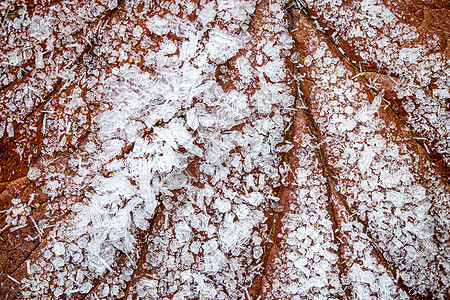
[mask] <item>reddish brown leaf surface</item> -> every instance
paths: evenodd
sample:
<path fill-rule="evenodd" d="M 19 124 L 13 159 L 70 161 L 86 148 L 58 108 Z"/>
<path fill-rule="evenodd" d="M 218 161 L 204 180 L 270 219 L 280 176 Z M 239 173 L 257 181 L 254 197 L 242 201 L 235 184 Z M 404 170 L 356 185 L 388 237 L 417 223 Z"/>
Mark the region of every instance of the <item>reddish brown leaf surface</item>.
<path fill-rule="evenodd" d="M 448 299 L 450 292 L 450 202 L 448 178 L 450 174 L 450 68 L 449 64 L 450 8 L 448 1 L 278 1 L 272 0 L 92 1 L 7 1 L 1 4 L 0 55 L 0 296 L 4 299 Z"/>

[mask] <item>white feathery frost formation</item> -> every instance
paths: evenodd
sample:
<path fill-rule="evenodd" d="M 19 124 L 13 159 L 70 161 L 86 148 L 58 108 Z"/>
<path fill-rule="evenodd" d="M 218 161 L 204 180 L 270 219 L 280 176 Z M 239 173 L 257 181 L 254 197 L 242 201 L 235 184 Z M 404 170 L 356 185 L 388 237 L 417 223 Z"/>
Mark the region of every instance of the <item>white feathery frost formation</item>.
<path fill-rule="evenodd" d="M 147 230 L 157 207 L 163 205 L 165 210 L 171 211 L 173 228 L 165 228 L 163 237 L 150 235 L 147 241 L 150 250 L 147 259 L 152 268 L 159 268 L 160 280 L 154 287 L 150 279 L 142 279 L 136 286 L 137 295 L 143 298 L 174 297 L 207 297 L 219 299 L 240 298 L 251 283 L 253 277 L 243 273 L 249 262 L 261 259 L 263 232 L 259 229 L 266 219 L 264 212 L 273 198 L 273 191 L 279 184 L 280 175 L 277 167 L 281 160 L 283 135 L 291 118 L 290 108 L 295 102 L 287 83 L 288 69 L 283 66 L 292 46 L 283 4 L 272 1 L 268 14 L 274 24 L 256 45 L 247 30 L 256 6 L 255 1 L 219 1 L 201 5 L 169 1 L 159 3 L 157 7 L 147 6 L 150 13 L 144 27 L 135 26 L 131 34 L 126 23 L 113 25 L 101 33 L 99 46 L 94 49 L 97 55 L 115 67 L 93 70 L 91 76 L 79 80 L 78 85 L 86 81 L 91 87 L 88 97 L 101 109 L 91 122 L 96 129 L 70 157 L 71 175 L 59 175 L 57 170 L 52 174 L 44 167 L 30 170 L 30 178 L 45 183 L 44 190 L 51 195 L 84 193 L 82 202 L 71 207 L 70 217 L 55 227 L 41 256 L 32 264 L 30 277 L 22 281 L 26 296 L 45 295 L 49 298 L 89 292 L 95 280 L 118 267 L 116 262 L 121 253 L 129 256 L 125 269 L 136 267 L 138 254 L 135 248 L 140 230 Z M 215 77 L 217 68 L 244 50 L 249 52 L 234 62 L 242 80 L 256 85 L 256 92 L 248 92 L 245 84 L 225 93 Z M 93 294 L 103 298 L 125 296 L 124 283 L 131 279 L 123 271 L 106 287 L 98 288 Z M 145 67 L 152 71 L 145 72 L 135 65 L 121 62 L 141 53 L 134 53 L 127 44 L 119 45 L 119 51 L 112 50 L 124 35 L 131 35 L 130 44 L 138 42 L 145 52 Z M 61 136 L 44 140 L 49 153 L 60 143 Z M 199 16 L 194 21 L 179 16 L 179 10 L 189 10 Z M 256 70 L 248 61 L 249 56 L 260 58 L 261 66 Z M 154 51 L 151 47 L 150 34 L 163 40 Z M 124 11 L 132 11 L 144 4 L 125 2 Z M 48 124 L 47 131 L 64 132 L 61 124 Z M 196 168 L 199 175 L 194 177 L 187 167 L 194 161 L 198 161 Z M 68 95 L 71 103 L 77 102 L 77 95 Z M 123 156 L 123 150 L 131 145 L 132 149 Z M 157 256 L 157 251 L 166 252 L 166 257 Z M 234 130 L 233 126 L 241 126 L 242 130 Z"/>
<path fill-rule="evenodd" d="M 351 1 L 346 3 L 340 0 L 323 0 L 319 1 L 305 0 L 308 6 L 327 27 L 322 29 L 330 33 L 333 40 L 338 41 L 345 41 L 360 60 L 356 64 L 374 66 L 379 72 L 398 77 L 396 84 L 396 92 L 399 98 L 406 98 L 404 105 L 407 114 L 404 120 L 414 132 L 431 143 L 433 147 L 442 157 L 446 164 L 450 166 L 450 63 L 441 49 L 441 44 L 446 42 L 437 34 L 425 34 L 419 29 L 403 21 L 411 18 L 411 16 L 402 14 L 401 8 L 396 11 L 392 11 L 380 0 Z M 431 8 L 424 5 L 424 13 Z M 449 13 L 447 9 L 439 13 Z M 438 19 L 435 27 L 439 27 Z"/>
<path fill-rule="evenodd" d="M 405 127 L 431 141 L 445 162 L 450 164 L 449 66 L 441 52 L 430 53 L 438 41 L 437 36 L 415 46 L 419 33 L 379 1 L 303 0 L 161 0 L 115 1 L 95 0 L 88 3 L 60 1 L 29 10 L 19 9 L 15 18 L 5 18 L 3 30 L 15 29 L 6 43 L 0 67 L 13 71 L 0 73 L 0 86 L 4 90 L 0 104 L 6 114 L 0 121 L 0 137 L 26 132 L 32 137 L 42 135 L 42 155 L 26 176 L 51 197 L 39 219 L 32 219 L 29 206 L 13 198 L 4 229 L 19 230 L 31 219 L 39 235 L 32 239 L 44 239 L 26 261 L 26 276 L 19 281 L 23 298 L 54 299 L 72 298 L 101 299 L 279 299 L 409 299 L 413 296 L 431 295 L 440 300 L 448 297 L 450 265 L 450 203 L 448 185 Z M 408 87 L 397 91 L 399 97 L 415 97 L 413 103 L 405 104 L 409 116 L 402 125 L 384 103 L 382 90 L 376 95 L 346 58 L 344 49 L 336 50 L 330 40 L 346 40 L 361 60 L 376 64 L 381 72 L 400 78 Z M 13 127 L 13 120 L 20 120 L 37 112 L 42 115 L 42 126 Z M 312 10 L 316 14 L 312 19 L 302 14 Z M 332 28 L 330 37 L 320 33 Z M 42 230 L 52 227 L 47 237 Z"/>

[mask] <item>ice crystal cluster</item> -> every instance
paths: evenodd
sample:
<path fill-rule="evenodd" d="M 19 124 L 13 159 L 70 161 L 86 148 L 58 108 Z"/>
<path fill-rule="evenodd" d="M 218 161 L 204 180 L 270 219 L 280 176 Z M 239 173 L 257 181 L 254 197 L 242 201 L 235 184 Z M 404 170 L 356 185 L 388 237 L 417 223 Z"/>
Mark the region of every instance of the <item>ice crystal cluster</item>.
<path fill-rule="evenodd" d="M 13 282 L 15 290 L 5 290 L 5 298 L 59 299 L 407 299 L 413 297 L 448 298 L 450 289 L 450 202 L 448 181 L 450 158 L 450 69 L 446 54 L 439 50 L 444 39 L 437 34 L 426 36 L 400 12 L 380 0 L 349 1 L 221 0 L 153 0 L 121 1 L 94 0 L 43 2 L 31 8 L 14 8 L 10 2 L 0 5 L 3 18 L 2 31 L 0 142 L 12 140 L 10 156 L 25 164 L 7 176 L 26 171 L 23 199 L 8 192 L 21 182 L 13 180 L 1 192 L 10 202 L 2 213 L 2 240 L 7 232 L 35 245 L 15 270 L 5 273 L 1 283 Z"/>
<path fill-rule="evenodd" d="M 110 26 L 99 33 L 100 37 L 92 51 L 95 55 L 93 65 L 86 74 L 60 90 L 59 104 L 64 104 L 64 111 L 57 112 L 48 107 L 44 144 L 46 153 L 66 149 L 70 131 L 87 123 L 82 110 L 96 110 L 90 116 L 91 133 L 67 160 L 71 175 L 47 171 L 52 161 L 43 161 L 41 166 L 30 170 L 29 177 L 44 184 L 46 193 L 55 196 L 62 194 L 79 195 L 83 199 L 67 208 L 69 216 L 51 231 L 42 257 L 30 266 L 30 276 L 22 282 L 26 290 L 25 296 L 45 295 L 49 297 L 89 292 L 95 280 L 109 272 L 111 277 L 95 294 L 101 297 L 121 297 L 125 296 L 124 283 L 129 280 L 138 258 L 137 245 L 142 246 L 142 230 L 152 233 L 144 240 L 149 250 L 144 262 L 158 273 L 135 283 L 138 297 L 207 297 L 219 299 L 239 297 L 259 268 L 255 262 L 263 255 L 261 225 L 267 220 L 264 212 L 274 197 L 274 188 L 279 185 L 280 176 L 277 166 L 281 160 L 283 134 L 290 119 L 294 97 L 287 83 L 288 69 L 283 68 L 292 45 L 282 4 L 272 3 L 265 14 L 269 20 L 267 33 L 256 41 L 248 29 L 256 4 L 251 1 L 222 1 L 199 4 L 169 1 L 156 5 L 149 3 L 125 3 L 119 14 L 132 11 L 124 20 L 111 16 Z M 216 69 L 235 58 L 230 64 L 240 85 L 226 93 L 216 79 Z M 167 225 L 161 224 L 157 230 L 148 227 L 158 208 L 162 211 Z M 121 256 L 128 256 L 123 266 L 116 266 Z M 70 122 L 74 111 L 79 113 L 78 122 Z M 254 263 L 254 271 L 242 267 Z M 250 60 L 261 61 L 256 68 Z M 113 275 L 121 267 L 120 274 Z"/>

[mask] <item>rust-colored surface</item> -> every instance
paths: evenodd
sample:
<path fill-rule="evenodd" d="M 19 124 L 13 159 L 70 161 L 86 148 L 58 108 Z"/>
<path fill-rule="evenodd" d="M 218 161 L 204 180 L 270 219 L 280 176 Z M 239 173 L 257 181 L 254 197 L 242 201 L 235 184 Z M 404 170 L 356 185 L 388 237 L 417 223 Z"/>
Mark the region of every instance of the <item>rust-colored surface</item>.
<path fill-rule="evenodd" d="M 246 1 L 8 1 L 0 5 L 0 242 L 0 299 L 447 299 L 450 295 L 450 199 L 448 179 L 450 175 L 450 65 L 450 7 L 448 1 Z"/>

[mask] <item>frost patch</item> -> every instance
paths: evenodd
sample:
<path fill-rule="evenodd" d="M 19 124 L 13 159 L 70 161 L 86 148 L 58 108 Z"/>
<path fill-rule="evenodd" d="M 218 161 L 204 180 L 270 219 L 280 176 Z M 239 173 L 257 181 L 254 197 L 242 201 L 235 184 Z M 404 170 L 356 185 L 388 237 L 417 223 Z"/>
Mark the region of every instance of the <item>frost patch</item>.
<path fill-rule="evenodd" d="M 224 62 L 236 54 L 243 46 L 243 41 L 239 38 L 234 36 L 223 30 L 214 28 L 209 33 L 209 40 L 206 46 L 206 50 L 210 59 L 217 64 L 225 63 Z"/>
<path fill-rule="evenodd" d="M 399 58 L 406 62 L 414 63 L 417 62 L 421 54 L 421 53 L 420 49 L 414 48 L 404 48 L 400 50 L 399 54 Z"/>

